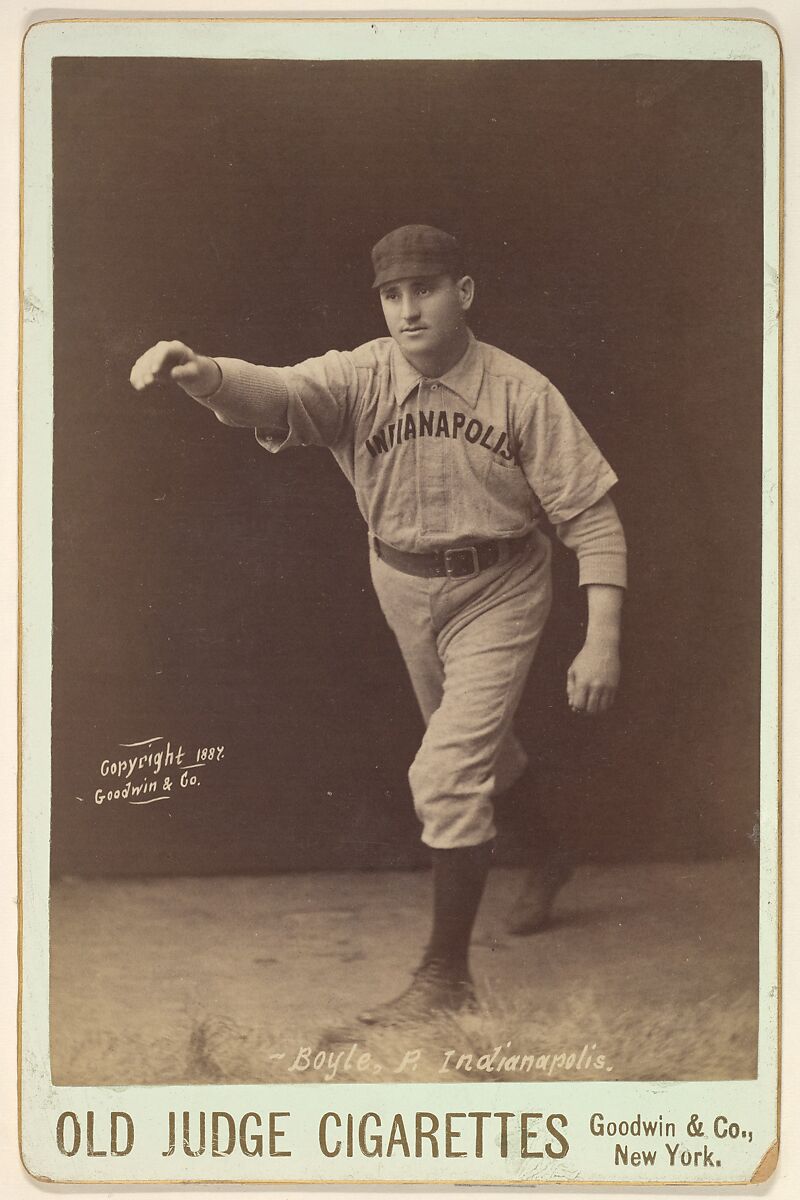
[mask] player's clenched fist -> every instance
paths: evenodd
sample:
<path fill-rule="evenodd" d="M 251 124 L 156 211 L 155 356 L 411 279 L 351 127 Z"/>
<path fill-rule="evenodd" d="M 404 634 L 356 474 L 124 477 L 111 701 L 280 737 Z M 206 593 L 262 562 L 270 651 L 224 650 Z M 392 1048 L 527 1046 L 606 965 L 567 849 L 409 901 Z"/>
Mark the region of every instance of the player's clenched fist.
<path fill-rule="evenodd" d="M 220 379 L 220 369 L 213 359 L 195 353 L 190 347 L 179 341 L 159 341 L 138 358 L 131 371 L 130 382 L 135 389 L 140 391 L 157 382 L 174 381 L 192 396 L 203 397 L 211 394 L 218 386 Z"/>

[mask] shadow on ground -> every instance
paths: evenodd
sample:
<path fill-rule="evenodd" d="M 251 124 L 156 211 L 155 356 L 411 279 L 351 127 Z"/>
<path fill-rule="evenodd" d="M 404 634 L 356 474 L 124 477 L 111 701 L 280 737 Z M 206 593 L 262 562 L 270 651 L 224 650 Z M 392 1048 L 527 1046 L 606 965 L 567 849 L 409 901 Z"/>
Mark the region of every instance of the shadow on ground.
<path fill-rule="evenodd" d="M 552 927 L 536 936 L 515 939 L 503 933 L 503 916 L 519 884 L 520 872 L 500 869 L 493 874 L 476 931 L 471 961 L 484 1008 L 478 1016 L 444 1019 L 419 1030 L 375 1031 L 353 1020 L 356 1011 L 403 988 L 428 933 L 429 880 L 425 872 L 124 880 L 61 879 L 53 883 L 51 901 L 51 1046 L 54 1083 L 63 1085 L 429 1080 L 561 1079 L 674 1080 L 751 1078 L 757 1072 L 757 876 L 754 862 L 584 866 L 562 892 Z"/>

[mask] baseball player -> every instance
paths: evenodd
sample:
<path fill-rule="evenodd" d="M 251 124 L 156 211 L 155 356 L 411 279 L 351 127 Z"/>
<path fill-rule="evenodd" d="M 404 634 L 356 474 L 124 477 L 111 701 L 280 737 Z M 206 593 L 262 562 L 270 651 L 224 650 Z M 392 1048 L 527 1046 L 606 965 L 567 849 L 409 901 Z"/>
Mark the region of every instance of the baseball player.
<path fill-rule="evenodd" d="M 298 445 L 328 446 L 352 485 L 368 530 L 371 577 L 383 612 L 397 639 L 427 728 L 409 773 L 413 801 L 432 860 L 433 918 L 430 938 L 406 992 L 359 1015 L 368 1024 L 404 1024 L 476 1006 L 467 957 L 470 939 L 489 868 L 495 836 L 494 807 L 499 796 L 527 789 L 527 759 L 511 724 L 551 606 L 550 541 L 543 529 L 546 520 L 576 556 L 588 607 L 586 642 L 567 672 L 566 698 L 574 713 L 598 714 L 610 708 L 618 685 L 621 608 L 626 579 L 626 541 L 609 492 L 617 477 L 553 384 L 533 368 L 474 337 L 467 322 L 475 287 L 454 237 L 430 226 L 410 224 L 385 235 L 372 249 L 374 279 L 389 334 L 347 352 L 333 351 L 289 367 L 269 367 L 201 355 L 179 341 L 160 342 L 137 359 L 130 376 L 136 390 L 171 379 L 225 424 L 253 428 L 258 442 L 272 454 Z M 570 868 L 544 835 L 545 847 L 508 919 L 511 932 L 526 933 L 541 927 Z"/>

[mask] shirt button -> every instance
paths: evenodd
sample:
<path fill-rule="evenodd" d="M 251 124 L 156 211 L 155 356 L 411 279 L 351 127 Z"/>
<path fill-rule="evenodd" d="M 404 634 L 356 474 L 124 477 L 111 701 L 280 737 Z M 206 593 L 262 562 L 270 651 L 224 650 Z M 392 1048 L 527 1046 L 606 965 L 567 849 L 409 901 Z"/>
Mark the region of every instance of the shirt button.
<path fill-rule="evenodd" d="M 431 385 L 431 391 L 437 391 L 439 387 L 439 384 L 435 383 Z"/>

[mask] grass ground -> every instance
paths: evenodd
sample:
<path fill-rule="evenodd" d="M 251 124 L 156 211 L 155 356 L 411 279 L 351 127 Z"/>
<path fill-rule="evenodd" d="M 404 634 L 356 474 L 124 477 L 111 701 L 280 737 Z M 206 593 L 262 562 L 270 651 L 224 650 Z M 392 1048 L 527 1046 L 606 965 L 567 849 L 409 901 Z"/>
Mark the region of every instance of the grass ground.
<path fill-rule="evenodd" d="M 51 896 L 51 1043 L 54 1081 L 60 1084 L 115 1084 L 285 1082 L 492 1079 L 700 1079 L 753 1077 L 757 1069 L 757 882 L 754 863 L 718 862 L 582 867 L 561 894 L 552 927 L 536 936 L 515 939 L 502 932 L 502 917 L 520 883 L 519 871 L 497 870 L 490 881 L 473 944 L 473 969 L 484 1008 L 478 1016 L 444 1019 L 424 1029 L 380 1031 L 361 1026 L 352 1017 L 359 1008 L 402 989 L 427 934 L 429 881 L 424 872 L 121 880 L 56 880 Z"/>

